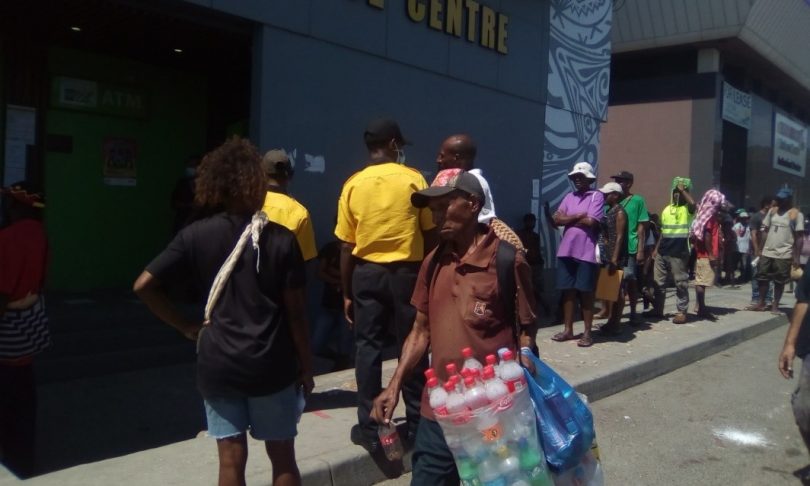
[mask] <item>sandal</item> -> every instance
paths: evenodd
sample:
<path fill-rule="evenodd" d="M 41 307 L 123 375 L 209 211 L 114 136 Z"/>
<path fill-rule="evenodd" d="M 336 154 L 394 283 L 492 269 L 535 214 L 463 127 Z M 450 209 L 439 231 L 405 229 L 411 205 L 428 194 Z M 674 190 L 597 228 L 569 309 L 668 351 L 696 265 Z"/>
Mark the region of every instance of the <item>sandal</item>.
<path fill-rule="evenodd" d="M 758 304 L 752 304 L 748 306 L 743 309 L 747 311 L 752 311 L 761 312 L 766 310 L 768 308 L 765 306 L 761 306 Z"/>
<path fill-rule="evenodd" d="M 579 347 L 588 347 L 592 346 L 593 342 L 592 338 L 589 336 L 583 336 L 578 340 L 577 345 Z"/>
<path fill-rule="evenodd" d="M 565 332 L 559 332 L 551 337 L 552 340 L 558 342 L 563 342 L 577 339 L 579 337 L 578 336 L 566 334 Z"/>

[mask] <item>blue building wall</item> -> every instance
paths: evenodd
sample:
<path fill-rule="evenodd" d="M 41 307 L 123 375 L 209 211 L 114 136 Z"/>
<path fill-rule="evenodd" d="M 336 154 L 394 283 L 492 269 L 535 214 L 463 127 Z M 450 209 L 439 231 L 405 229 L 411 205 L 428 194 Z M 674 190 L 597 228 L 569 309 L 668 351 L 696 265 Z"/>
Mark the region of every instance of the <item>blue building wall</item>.
<path fill-rule="evenodd" d="M 541 207 L 540 195 L 533 186 L 542 186 L 542 198 L 557 202 L 560 168 L 582 158 L 596 162 L 599 123 L 606 111 L 610 0 L 484 0 L 479 2 L 509 17 L 506 55 L 481 46 L 478 33 L 474 43 L 466 39 L 466 16 L 461 38 L 429 28 L 427 20 L 416 23 L 408 17 L 406 0 L 386 0 L 381 10 L 362 0 L 187 0 L 194 3 L 255 21 L 251 136 L 262 150 L 281 146 L 295 157 L 296 173 L 291 192 L 309 208 L 313 216 L 319 245 L 331 238 L 336 201 L 343 181 L 364 164 L 363 129 L 369 120 L 381 114 L 395 118 L 414 145 L 407 148 L 408 164 L 422 170 L 429 182 L 436 172 L 435 156 L 442 139 L 454 133 L 469 132 L 479 145 L 477 163 L 492 185 L 498 216 L 516 225 L 523 214 Z"/>

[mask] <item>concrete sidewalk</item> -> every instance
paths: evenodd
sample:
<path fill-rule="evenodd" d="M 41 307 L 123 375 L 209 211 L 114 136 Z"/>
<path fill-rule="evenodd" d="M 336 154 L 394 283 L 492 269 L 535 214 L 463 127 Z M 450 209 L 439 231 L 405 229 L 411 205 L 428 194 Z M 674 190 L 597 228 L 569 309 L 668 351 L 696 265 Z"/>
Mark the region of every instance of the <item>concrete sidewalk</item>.
<path fill-rule="evenodd" d="M 597 338 L 592 348 L 578 348 L 575 341 L 556 343 L 549 338 L 560 330 L 560 326 L 541 329 L 537 336 L 542 358 L 593 401 L 651 379 L 785 324 L 786 317 L 763 313 L 742 311 L 750 297 L 750 285 L 738 288 L 709 289 L 707 300 L 719 318 L 716 322 L 694 321 L 678 326 L 666 321 L 650 322 L 637 328 L 626 327 L 619 337 Z M 353 369 L 316 377 L 316 388 L 299 427 L 300 433 L 296 443 L 297 455 L 305 485 L 351 485 L 372 484 L 398 473 L 397 468 L 386 464 L 377 465 L 363 449 L 349 442 L 349 429 L 356 422 Z M 127 483 L 131 485 L 169 485 L 214 484 L 217 476 L 217 460 L 214 442 L 199 431 L 198 435 L 167 445 L 64 469 L 40 476 L 25 482 L 34 485 L 102 485 Z M 41 402 L 45 404 L 72 389 L 79 403 L 82 393 L 90 393 L 98 386 L 104 386 L 104 395 L 123 400 L 135 388 L 141 391 L 156 389 L 160 396 L 171 393 L 167 403 L 177 404 L 169 408 L 155 405 L 162 413 L 165 427 L 174 420 L 186 420 L 189 415 L 199 415 L 201 406 L 197 397 L 176 389 L 160 389 L 160 382 L 173 375 L 188 376 L 189 386 L 193 371 L 191 366 L 184 365 L 160 370 L 149 370 L 133 375 L 117 375 L 61 384 L 59 394 L 50 388 L 58 384 L 41 387 Z M 260 443 L 252 441 L 248 469 L 248 485 L 271 484 L 270 466 Z M 51 455 L 59 455 L 61 440 L 66 445 L 83 438 L 64 435 L 50 438 Z M 112 416 L 88 423 L 103 435 Z M 789 310 L 795 301 L 786 291 L 782 309 Z M 16 479 L 0 474 L 0 485 L 21 483 Z M 395 366 L 394 360 L 384 365 L 385 382 Z M 132 417 L 117 417 L 122 422 L 138 420 L 137 410 Z M 574 324 L 576 333 L 582 330 L 582 322 Z M 400 469 L 410 469 L 407 459 Z M 669 296 L 668 303 L 672 306 L 674 298 Z M 61 450 L 69 454 L 69 445 Z M 774 363 L 779 350 L 774 349 Z"/>

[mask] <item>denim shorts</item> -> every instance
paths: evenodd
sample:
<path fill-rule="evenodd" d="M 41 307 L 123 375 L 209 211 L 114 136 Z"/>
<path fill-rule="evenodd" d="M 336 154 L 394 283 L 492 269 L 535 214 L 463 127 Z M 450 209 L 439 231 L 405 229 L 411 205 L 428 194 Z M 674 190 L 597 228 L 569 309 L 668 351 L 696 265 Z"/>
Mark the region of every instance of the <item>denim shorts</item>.
<path fill-rule="evenodd" d="M 249 430 L 254 439 L 266 441 L 279 441 L 292 439 L 297 435 L 298 405 L 298 387 L 296 383 L 278 392 L 266 396 L 233 398 L 213 397 L 204 399 L 208 429 L 207 436 L 219 439 L 237 436 Z"/>
<path fill-rule="evenodd" d="M 582 292 L 594 292 L 596 285 L 596 277 L 599 266 L 595 263 L 584 262 L 570 257 L 559 257 L 556 272 L 556 282 L 558 290 L 568 290 L 575 289 Z"/>

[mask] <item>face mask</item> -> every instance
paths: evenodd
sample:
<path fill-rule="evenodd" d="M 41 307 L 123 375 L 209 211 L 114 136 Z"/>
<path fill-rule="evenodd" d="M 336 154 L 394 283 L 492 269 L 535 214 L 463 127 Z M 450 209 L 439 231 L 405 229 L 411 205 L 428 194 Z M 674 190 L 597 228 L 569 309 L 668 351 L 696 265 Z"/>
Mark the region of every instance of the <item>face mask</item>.
<path fill-rule="evenodd" d="M 404 150 L 399 148 L 396 148 L 397 157 L 396 162 L 400 164 L 405 164 L 406 160 L 406 156 Z"/>

